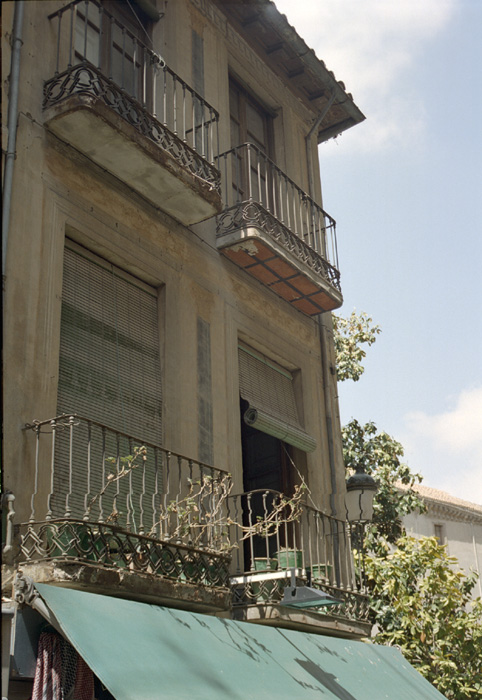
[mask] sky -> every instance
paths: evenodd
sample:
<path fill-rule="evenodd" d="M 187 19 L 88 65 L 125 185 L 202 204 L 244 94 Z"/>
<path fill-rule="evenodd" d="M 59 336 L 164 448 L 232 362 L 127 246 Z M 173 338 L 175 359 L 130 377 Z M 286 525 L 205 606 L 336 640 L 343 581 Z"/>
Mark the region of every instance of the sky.
<path fill-rule="evenodd" d="M 324 209 L 337 220 L 337 235 L 344 304 L 339 314 L 347 316 L 354 310 L 367 312 L 382 329 L 375 344 L 367 349 L 366 370 L 360 381 L 339 384 L 340 407 L 343 424 L 354 418 L 363 423 L 370 421 L 402 443 L 408 465 L 424 477 L 423 484 L 482 505 L 482 40 L 482 0 L 275 0 L 277 6 L 306 42 L 345 85 L 367 120 L 319 147 Z"/>

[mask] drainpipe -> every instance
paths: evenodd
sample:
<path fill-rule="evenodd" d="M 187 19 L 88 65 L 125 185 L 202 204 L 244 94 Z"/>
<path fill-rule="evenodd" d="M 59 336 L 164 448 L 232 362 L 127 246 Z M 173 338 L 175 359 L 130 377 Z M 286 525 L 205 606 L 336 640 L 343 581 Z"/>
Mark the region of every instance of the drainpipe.
<path fill-rule="evenodd" d="M 12 50 L 9 93 L 8 118 L 7 124 L 8 132 L 7 149 L 5 161 L 4 176 L 2 227 L 3 238 L 2 243 L 2 284 L 5 289 L 6 259 L 12 191 L 13 172 L 16 153 L 16 141 L 18 122 L 18 107 L 20 64 L 20 53 L 23 42 L 21 37 L 24 7 L 24 0 L 18 0 L 15 4 L 12 40 L 11 39 Z"/>
<path fill-rule="evenodd" d="M 330 492 L 330 507 L 332 516 L 336 517 L 337 513 L 335 498 L 336 488 L 336 472 L 333 415 L 332 387 L 334 368 L 329 365 L 329 358 L 327 334 L 331 331 L 325 320 L 325 314 L 321 314 L 316 317 L 319 325 L 319 331 L 322 366 L 322 375 L 325 415 L 326 427 L 328 442 L 328 449 L 331 487 Z M 328 101 L 323 110 L 319 115 L 306 137 L 306 147 L 308 170 L 309 196 L 314 199 L 314 179 L 311 140 L 313 135 L 319 127 L 335 100 L 335 91 L 333 90 Z"/>
<path fill-rule="evenodd" d="M 331 386 L 334 380 L 333 376 L 335 368 L 329 364 L 329 357 L 327 336 L 330 331 L 324 319 L 324 314 L 319 314 L 317 318 L 319 329 L 320 344 L 322 363 L 322 376 L 326 427 L 328 443 L 328 449 L 331 487 L 330 492 L 330 503 L 331 513 L 333 517 L 337 517 L 337 512 L 335 498 L 337 488 L 336 477 L 335 444 L 334 435 L 335 431 L 333 411 L 332 391 Z"/>
<path fill-rule="evenodd" d="M 311 139 L 313 134 L 318 128 L 330 109 L 335 99 L 335 91 L 333 88 L 329 99 L 323 110 L 318 117 L 305 138 L 306 144 L 308 171 L 309 193 L 310 197 L 313 198 L 314 192 L 314 183 L 313 162 L 311 144 Z"/>

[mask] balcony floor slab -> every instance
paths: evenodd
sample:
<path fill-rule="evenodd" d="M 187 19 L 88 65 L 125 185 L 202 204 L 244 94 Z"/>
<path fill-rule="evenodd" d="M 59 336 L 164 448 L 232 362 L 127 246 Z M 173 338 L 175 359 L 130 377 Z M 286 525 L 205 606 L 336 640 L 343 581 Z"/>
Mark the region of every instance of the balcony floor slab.
<path fill-rule="evenodd" d="M 221 613 L 231 608 L 231 590 L 224 588 L 214 588 L 182 582 L 173 581 L 160 577 L 124 569 L 113 570 L 91 564 L 70 562 L 53 561 L 49 562 L 21 562 L 21 572 L 37 583 L 45 583 L 84 590 L 95 593 L 171 607 L 206 613 Z"/>
<path fill-rule="evenodd" d="M 221 210 L 221 196 L 212 184 L 193 174 L 182 164 L 181 154 L 187 158 L 191 149 L 179 140 L 179 159 L 140 132 L 101 100 L 93 95 L 75 94 L 44 110 L 44 121 L 47 128 L 62 140 L 72 146 L 100 166 L 115 176 L 170 216 L 185 225 L 197 223 L 213 216 Z"/>
<path fill-rule="evenodd" d="M 254 605 L 236 606 L 233 610 L 233 618 L 242 621 L 311 633 L 335 636 L 350 639 L 362 639 L 370 636 L 372 625 L 368 622 L 352 620 L 307 610 L 293 610 L 279 605 L 267 604 L 263 605 L 255 604 Z"/>
<path fill-rule="evenodd" d="M 333 310 L 341 306 L 343 299 L 341 292 L 332 285 L 323 274 L 319 273 L 298 254 L 289 250 L 260 226 L 241 226 L 225 232 L 218 230 L 217 246 L 225 256 L 299 310 L 310 316 Z M 300 241 L 300 248 L 303 254 L 307 247 Z M 313 256 L 318 255 L 312 251 Z"/>

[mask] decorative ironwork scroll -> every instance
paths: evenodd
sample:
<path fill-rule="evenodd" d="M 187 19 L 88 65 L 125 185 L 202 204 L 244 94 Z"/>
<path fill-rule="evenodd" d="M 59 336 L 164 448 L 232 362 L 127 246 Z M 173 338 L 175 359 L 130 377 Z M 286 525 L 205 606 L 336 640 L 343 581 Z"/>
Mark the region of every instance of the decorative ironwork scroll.
<path fill-rule="evenodd" d="M 99 99 L 127 122 L 169 154 L 190 173 L 204 181 L 216 192 L 220 192 L 220 175 L 218 170 L 205 158 L 177 136 L 123 89 L 118 86 L 93 65 L 83 63 L 72 66 L 45 83 L 44 90 L 43 108 L 45 109 L 58 104 L 74 95 L 85 95 Z"/>
<path fill-rule="evenodd" d="M 260 229 L 330 284 L 334 288 L 341 292 L 340 272 L 334 267 L 322 256 L 289 229 L 257 202 L 242 202 L 229 208 L 217 217 L 217 235 L 220 236 L 247 226 L 252 226 Z"/>
<path fill-rule="evenodd" d="M 230 556 L 198 549 L 176 543 L 166 542 L 133 533 L 114 526 L 98 523 L 89 523 L 81 521 L 58 520 L 54 521 L 32 523 L 22 526 L 20 550 L 24 561 L 49 561 L 86 563 L 108 569 L 119 569 L 158 576 L 182 582 L 211 587 L 227 587 Z"/>

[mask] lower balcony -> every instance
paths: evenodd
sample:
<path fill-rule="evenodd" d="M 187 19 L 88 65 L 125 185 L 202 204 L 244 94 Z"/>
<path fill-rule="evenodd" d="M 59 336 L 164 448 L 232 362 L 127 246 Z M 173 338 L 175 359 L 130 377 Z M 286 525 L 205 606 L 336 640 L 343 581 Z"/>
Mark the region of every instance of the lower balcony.
<path fill-rule="evenodd" d="M 223 254 L 296 308 L 308 315 L 314 315 L 340 307 L 343 301 L 338 268 L 335 221 L 303 191 L 298 187 L 257 147 L 249 143 L 234 148 L 219 157 L 219 165 L 226 191 L 224 195 L 225 209 L 217 218 L 217 246 Z"/>
<path fill-rule="evenodd" d="M 352 553 L 351 534 L 348 523 L 328 515 L 296 497 L 290 498 L 276 491 L 263 489 L 230 496 L 228 512 L 242 515 L 234 518 L 236 522 L 230 535 L 238 545 L 233 551 L 230 580 L 233 591 L 233 613 L 237 619 L 289 628 L 303 629 L 349 637 L 362 637 L 370 634 L 369 603 L 362 558 L 355 560 Z M 328 596 L 318 606 L 315 601 L 299 601 L 292 597 L 296 586 L 298 592 L 317 591 Z"/>
<path fill-rule="evenodd" d="M 236 619 L 353 637 L 370 634 L 369 609 L 362 562 L 353 558 L 348 524 L 306 504 L 302 491 L 290 499 L 279 492 L 263 489 L 233 496 L 230 474 L 76 415 L 65 415 L 25 426 L 35 442 L 34 487 L 29 497 L 30 515 L 19 527 L 19 544 L 15 563 L 34 581 L 52 583 L 174 607 L 215 613 L 230 612 Z M 295 586 L 306 592 L 307 586 L 331 597 L 329 606 L 296 608 L 287 594 Z"/>
<path fill-rule="evenodd" d="M 43 104 L 45 125 L 52 132 L 165 212 L 185 225 L 197 223 L 213 216 L 221 210 L 220 175 L 214 163 L 218 153 L 218 114 L 209 104 L 170 69 L 163 60 L 96 0 L 82 1 L 76 0 L 49 16 L 56 33 L 57 64 L 54 76 L 45 83 Z"/>
<path fill-rule="evenodd" d="M 23 571 L 38 582 L 61 581 L 66 585 L 77 586 L 114 595 L 121 593 L 132 598 L 204 611 L 230 609 L 229 570 L 231 560 L 226 525 L 226 495 L 231 480 L 227 473 L 114 430 L 94 421 L 75 415 L 65 415 L 25 426 L 35 436 L 35 486 L 30 498 L 30 517 L 20 527 L 20 560 Z"/>

